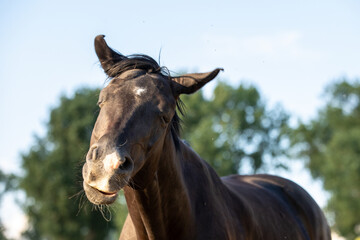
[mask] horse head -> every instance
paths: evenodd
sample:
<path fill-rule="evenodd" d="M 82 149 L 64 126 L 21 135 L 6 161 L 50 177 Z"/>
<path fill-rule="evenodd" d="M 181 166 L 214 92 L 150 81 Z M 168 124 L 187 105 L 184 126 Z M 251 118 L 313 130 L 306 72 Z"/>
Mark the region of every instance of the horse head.
<path fill-rule="evenodd" d="M 169 135 L 175 144 L 178 140 L 179 124 L 179 118 L 176 110 L 180 94 L 191 94 L 216 77 L 221 69 L 216 69 L 212 72 L 204 73 L 188 74 L 176 77 L 172 77 L 150 57 L 143 55 L 133 55 L 128 57 L 114 51 L 106 43 L 102 34 L 95 38 L 95 47 L 96 53 L 105 72 L 111 80 L 107 86 L 101 90 L 98 102 L 100 109 L 91 137 L 90 146 L 82 172 L 83 178 L 83 186 L 88 199 L 95 204 L 110 204 L 116 200 L 118 191 L 127 186 L 142 189 L 152 180 L 157 170 L 159 156 L 162 154 L 164 142 Z"/>

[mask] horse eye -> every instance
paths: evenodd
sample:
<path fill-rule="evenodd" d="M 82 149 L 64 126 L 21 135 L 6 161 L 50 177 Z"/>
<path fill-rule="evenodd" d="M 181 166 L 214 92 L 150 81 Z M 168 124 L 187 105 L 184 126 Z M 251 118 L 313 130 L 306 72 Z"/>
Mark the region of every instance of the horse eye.
<path fill-rule="evenodd" d="M 103 101 L 99 101 L 98 100 L 97 105 L 101 108 L 104 102 Z"/>
<path fill-rule="evenodd" d="M 164 124 L 168 124 L 170 121 L 168 117 L 166 116 L 161 116 L 162 123 Z"/>

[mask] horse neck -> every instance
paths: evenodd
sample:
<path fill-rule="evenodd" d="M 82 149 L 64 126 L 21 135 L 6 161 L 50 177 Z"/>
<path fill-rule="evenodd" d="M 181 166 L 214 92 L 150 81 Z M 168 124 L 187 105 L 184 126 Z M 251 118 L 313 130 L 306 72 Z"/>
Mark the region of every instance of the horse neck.
<path fill-rule="evenodd" d="M 139 190 L 135 190 L 129 187 L 124 188 L 124 191 L 129 211 L 139 239 L 169 239 L 170 234 L 179 238 L 188 239 L 193 234 L 194 224 L 194 220 L 191 211 L 191 206 L 187 188 L 184 179 L 182 165 L 182 161 L 184 157 L 183 152 L 187 147 L 181 141 L 180 149 L 176 149 L 172 138 L 169 133 L 164 142 L 163 153 L 157 157 L 160 159 L 148 159 L 148 161 L 159 162 L 158 169 L 151 182 L 147 185 L 145 189 Z"/>

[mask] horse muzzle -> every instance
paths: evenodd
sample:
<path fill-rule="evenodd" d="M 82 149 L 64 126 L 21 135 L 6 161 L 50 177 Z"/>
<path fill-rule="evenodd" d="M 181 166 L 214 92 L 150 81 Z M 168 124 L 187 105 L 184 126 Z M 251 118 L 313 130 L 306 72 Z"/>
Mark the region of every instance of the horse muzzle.
<path fill-rule="evenodd" d="M 85 191 L 86 197 L 87 195 L 88 200 L 94 204 L 98 205 L 103 204 L 112 204 L 117 199 L 118 193 L 119 192 L 105 192 L 91 186 L 84 181 L 83 183 L 83 187 Z"/>
<path fill-rule="evenodd" d="M 91 202 L 95 204 L 109 204 L 115 201 L 118 191 L 128 184 L 130 177 L 132 173 L 134 164 L 132 159 L 129 155 L 119 151 L 114 151 L 108 154 L 104 155 L 96 144 L 90 148 L 86 158 L 87 158 L 82 170 L 83 179 L 84 179 L 83 185 L 86 195 Z"/>

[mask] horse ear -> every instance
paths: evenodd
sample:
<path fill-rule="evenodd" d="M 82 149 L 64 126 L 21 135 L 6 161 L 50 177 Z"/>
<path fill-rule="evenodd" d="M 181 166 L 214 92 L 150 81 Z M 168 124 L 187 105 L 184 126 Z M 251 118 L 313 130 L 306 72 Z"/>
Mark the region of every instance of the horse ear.
<path fill-rule="evenodd" d="M 126 57 L 122 55 L 117 53 L 107 45 L 106 41 L 104 39 L 105 35 L 97 35 L 94 42 L 95 48 L 95 50 L 102 67 L 107 75 L 110 77 L 115 77 L 114 73 L 110 72 L 111 67 L 116 63 L 126 58 Z"/>
<path fill-rule="evenodd" d="M 222 68 L 218 68 L 210 72 L 204 73 L 199 73 L 187 74 L 180 76 L 176 77 L 172 77 L 172 84 L 174 93 L 178 96 L 181 94 L 191 94 L 195 92 L 205 85 L 207 83 L 216 77 L 220 71 L 224 71 L 223 70 Z"/>

